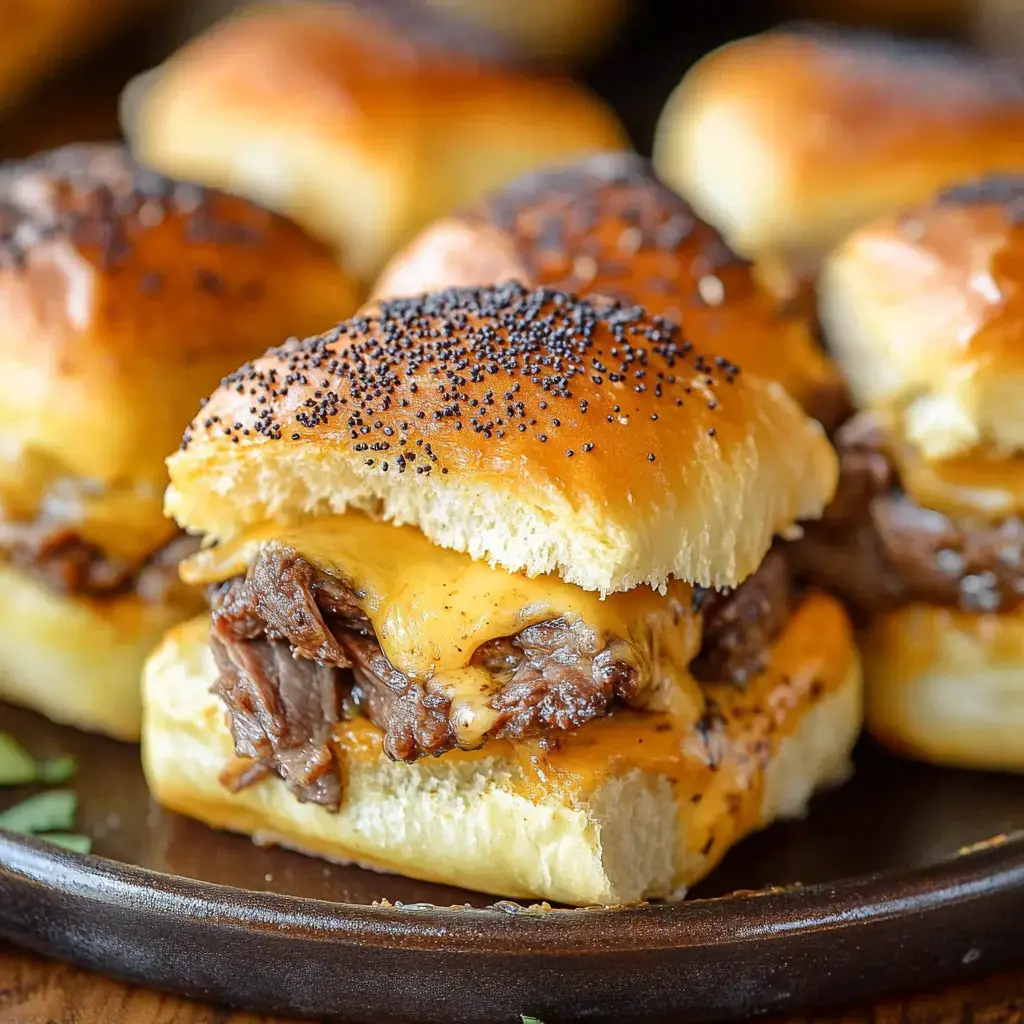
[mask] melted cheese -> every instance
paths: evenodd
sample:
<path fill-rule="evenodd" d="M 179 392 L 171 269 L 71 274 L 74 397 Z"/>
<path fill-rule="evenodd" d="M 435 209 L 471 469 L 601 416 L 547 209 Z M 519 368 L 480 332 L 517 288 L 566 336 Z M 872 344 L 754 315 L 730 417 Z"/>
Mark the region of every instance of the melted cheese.
<path fill-rule="evenodd" d="M 806 597 L 773 647 L 768 668 L 743 688 L 729 683 L 704 685 L 709 707 L 705 728 L 696 728 L 692 719 L 678 708 L 659 715 L 623 709 L 609 717 L 582 727 L 545 760 L 549 774 L 570 780 L 575 787 L 589 793 L 608 777 L 637 769 L 666 776 L 672 782 L 678 806 L 690 808 L 680 817 L 686 833 L 680 839 L 692 851 L 708 859 L 707 870 L 738 840 L 761 825 L 765 770 L 781 741 L 790 735 L 825 694 L 835 691 L 849 679 L 855 655 L 851 628 L 842 607 L 834 599 L 817 593 Z"/>
<path fill-rule="evenodd" d="M 46 454 L 13 445 L 0 446 L 0 516 L 7 521 L 32 521 L 42 516 L 65 525 L 78 536 L 112 556 L 132 564 L 139 564 L 172 539 L 178 531 L 176 525 L 164 516 L 162 489 L 149 485 L 104 486 L 70 476 L 59 462 Z"/>
<path fill-rule="evenodd" d="M 501 759 L 520 764 L 520 787 L 537 801 L 561 792 L 567 801 L 585 800 L 610 778 L 637 770 L 666 777 L 675 789 L 681 843 L 709 870 L 737 840 L 766 823 L 762 819 L 766 769 L 782 742 L 793 733 L 821 700 L 848 683 L 855 666 L 855 650 L 850 623 L 838 601 L 814 592 L 803 601 L 772 648 L 768 668 L 744 687 L 726 683 L 705 685 L 709 712 L 701 729 L 682 700 L 662 713 L 623 708 L 560 737 L 556 749 L 546 752 L 536 743 L 490 740 L 481 750 L 447 752 L 445 759 Z M 381 758 L 382 733 L 365 718 L 340 722 L 335 736 L 341 758 L 371 763 Z"/>
<path fill-rule="evenodd" d="M 1024 513 L 1024 458 L 991 456 L 981 452 L 935 462 L 926 461 L 910 444 L 895 445 L 893 454 L 904 490 L 922 507 L 931 508 L 951 516 L 973 516 L 989 521 L 995 521 Z"/>
<path fill-rule="evenodd" d="M 603 599 L 553 576 L 532 578 L 494 568 L 458 552 L 435 547 L 419 530 L 377 522 L 357 514 L 319 517 L 293 527 L 267 523 L 226 544 L 199 553 L 183 565 L 182 576 L 187 583 L 213 583 L 244 573 L 262 546 L 273 543 L 291 550 L 324 572 L 346 579 L 353 587 L 389 662 L 406 676 L 444 687 L 452 702 L 451 717 L 460 747 L 471 748 L 480 745 L 496 717 L 488 705 L 496 687 L 489 672 L 470 663 L 476 650 L 490 640 L 514 636 L 528 626 L 563 617 L 583 624 L 591 633 L 595 652 L 615 642 L 615 656 L 629 661 L 655 701 L 681 701 L 691 719 L 700 715 L 704 698 L 686 668 L 701 646 L 701 623 L 692 610 L 692 588 L 674 581 L 664 595 L 645 587 Z"/>

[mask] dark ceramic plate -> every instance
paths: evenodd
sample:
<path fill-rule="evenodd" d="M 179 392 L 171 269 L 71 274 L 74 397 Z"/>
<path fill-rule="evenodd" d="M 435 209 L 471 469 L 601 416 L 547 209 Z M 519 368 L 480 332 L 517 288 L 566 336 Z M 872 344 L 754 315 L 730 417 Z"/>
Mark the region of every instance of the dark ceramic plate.
<path fill-rule="evenodd" d="M 80 828 L 94 836 L 97 858 L 80 856 L 0 833 L 0 937 L 132 981 L 248 1008 L 354 1021 L 516 1021 L 522 1012 L 545 1020 L 723 1020 L 756 1013 L 817 1009 L 948 982 L 1024 962 L 1024 833 L 1024 778 L 938 771 L 896 760 L 870 745 L 860 750 L 854 781 L 815 800 L 809 820 L 779 825 L 742 843 L 686 903 L 611 910 L 531 911 L 478 894 L 333 865 L 217 832 L 158 808 L 148 799 L 135 748 L 58 728 L 29 714 L 0 706 L 0 722 L 40 757 L 67 751 L 79 759 Z M 402 907 L 371 906 L 381 899 Z M 8 803 L 25 793 L 7 791 Z"/>

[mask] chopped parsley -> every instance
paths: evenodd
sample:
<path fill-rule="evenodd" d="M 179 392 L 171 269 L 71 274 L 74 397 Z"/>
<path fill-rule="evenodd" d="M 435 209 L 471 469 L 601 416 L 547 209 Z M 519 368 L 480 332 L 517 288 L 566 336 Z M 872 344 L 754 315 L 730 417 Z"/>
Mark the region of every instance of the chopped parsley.
<path fill-rule="evenodd" d="M 88 853 L 91 849 L 90 837 L 72 832 L 77 805 L 77 795 L 68 789 L 44 790 L 29 797 L 0 812 L 0 828 L 16 833 L 34 836 L 75 852 Z M 14 738 L 0 731 L 0 786 L 17 786 L 37 782 L 53 785 L 65 782 L 74 776 L 77 768 L 74 758 L 63 756 L 37 762 Z"/>
<path fill-rule="evenodd" d="M 34 760 L 21 745 L 8 735 L 0 732 L 0 785 L 11 786 L 26 784 L 35 781 L 38 776 L 38 766 Z"/>

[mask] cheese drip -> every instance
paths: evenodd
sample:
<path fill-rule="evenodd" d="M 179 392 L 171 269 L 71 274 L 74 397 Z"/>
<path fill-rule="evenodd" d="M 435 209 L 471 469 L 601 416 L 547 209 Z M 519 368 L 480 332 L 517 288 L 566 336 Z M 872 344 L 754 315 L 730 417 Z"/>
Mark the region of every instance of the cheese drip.
<path fill-rule="evenodd" d="M 472 664 L 474 654 L 487 641 L 515 636 L 529 626 L 564 617 L 592 633 L 594 652 L 615 644 L 615 658 L 629 662 L 650 704 L 681 703 L 693 721 L 701 715 L 704 700 L 687 667 L 701 646 L 701 622 L 692 609 L 692 587 L 673 581 L 664 595 L 645 587 L 603 598 L 551 575 L 533 578 L 496 569 L 465 554 L 437 547 L 415 528 L 397 527 L 353 513 L 319 518 L 297 525 L 264 524 L 225 544 L 201 552 L 182 565 L 182 578 L 188 583 L 209 585 L 244 573 L 264 545 L 273 544 L 289 549 L 323 572 L 350 582 L 389 662 L 407 677 L 445 688 L 451 701 L 451 720 L 460 746 L 469 749 L 480 745 L 497 717 L 489 705 L 497 687 L 488 670 Z"/>
<path fill-rule="evenodd" d="M 894 464 L 903 490 L 922 508 L 933 509 L 953 518 L 966 517 L 994 523 L 1012 516 L 1024 514 L 1024 456 L 979 446 L 961 455 L 930 459 L 910 437 L 906 410 L 892 410 L 876 410 L 873 414 L 883 435 L 885 451 Z"/>
<path fill-rule="evenodd" d="M 449 752 L 442 756 L 446 762 L 495 759 L 520 766 L 516 786 L 538 804 L 556 795 L 571 803 L 588 799 L 613 778 L 639 771 L 669 779 L 676 799 L 678 838 L 676 885 L 685 885 L 706 874 L 738 840 L 765 825 L 778 813 L 766 789 L 767 771 L 783 743 L 801 728 L 812 711 L 843 688 L 852 687 L 850 714 L 857 716 L 860 703 L 859 669 L 851 625 L 840 604 L 828 595 L 812 592 L 800 604 L 782 635 L 773 644 L 766 669 L 742 688 L 726 682 L 705 684 L 708 708 L 699 726 L 683 701 L 656 713 L 619 707 L 612 714 L 563 735 L 552 751 L 531 742 L 492 739 L 482 750 Z M 371 764 L 381 758 L 381 731 L 366 719 L 356 718 L 339 723 L 335 738 L 341 758 Z"/>
<path fill-rule="evenodd" d="M 927 461 L 918 450 L 907 442 L 892 445 L 892 454 L 904 490 L 922 507 L 934 509 L 952 517 L 970 516 L 992 523 L 1024 512 L 1024 458 L 1017 456 L 999 456 L 979 450 L 963 456 L 936 461 Z"/>

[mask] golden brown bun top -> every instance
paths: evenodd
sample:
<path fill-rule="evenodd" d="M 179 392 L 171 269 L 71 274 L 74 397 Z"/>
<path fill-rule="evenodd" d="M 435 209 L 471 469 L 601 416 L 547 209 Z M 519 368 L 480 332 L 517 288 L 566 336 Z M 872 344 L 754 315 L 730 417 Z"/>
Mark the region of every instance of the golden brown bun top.
<path fill-rule="evenodd" d="M 31 456 L 53 461 L 63 475 L 87 477 L 106 484 L 159 483 L 165 479 L 163 460 L 203 394 L 231 367 L 289 333 L 322 327 L 353 306 L 353 292 L 328 251 L 290 223 L 243 200 L 168 179 L 137 166 L 118 145 L 73 146 L 0 168 L 0 436 Z"/>
<path fill-rule="evenodd" d="M 766 43 L 764 54 L 771 54 L 770 39 L 779 47 L 774 51 L 776 59 L 784 58 L 786 53 L 799 52 L 805 57 L 806 74 L 817 76 L 819 85 L 831 83 L 836 92 L 823 97 L 840 115 L 869 125 L 872 121 L 867 105 L 872 100 L 886 99 L 898 108 L 936 113 L 943 109 L 952 116 L 965 112 L 1005 112 L 1007 103 L 1017 105 L 1024 101 L 1024 80 L 1019 69 L 1012 62 L 990 59 L 946 43 L 904 39 L 882 32 L 841 29 L 809 22 L 793 24 L 761 37 Z M 842 86 L 858 86 L 860 91 L 846 92 Z M 893 87 L 903 87 L 895 93 L 885 91 Z"/>
<path fill-rule="evenodd" d="M 991 178 L 945 190 L 932 204 L 860 228 L 835 252 L 825 266 L 820 283 L 823 320 L 838 359 L 847 372 L 858 403 L 894 412 L 902 434 L 930 461 L 961 456 L 980 448 L 1003 454 L 1024 449 L 1024 176 Z"/>
<path fill-rule="evenodd" d="M 939 44 L 900 41 L 875 33 L 808 28 L 779 30 L 737 41 L 705 57 L 687 74 L 662 113 L 655 149 L 659 172 L 693 202 L 739 252 L 758 261 L 772 278 L 775 262 L 790 263 L 800 272 L 813 272 L 828 249 L 859 223 L 904 206 L 930 199 L 940 187 L 993 172 L 1024 169 L 1024 77 L 1014 64 L 986 59 Z"/>
<path fill-rule="evenodd" d="M 628 141 L 614 113 L 599 99 L 568 79 L 528 75 L 510 64 L 483 58 L 476 42 L 466 43 L 465 31 L 429 33 L 416 24 L 397 31 L 394 23 L 345 3 L 295 0 L 255 4 L 194 40 L 158 68 L 133 81 L 123 94 L 122 117 L 136 154 L 166 172 L 247 195 L 283 213 L 340 249 L 349 265 L 368 283 L 391 254 L 429 221 L 534 166 L 586 152 L 627 146 Z"/>
<path fill-rule="evenodd" d="M 1013 142 L 999 133 L 1020 126 L 1024 113 L 1024 77 L 1013 63 L 981 58 L 945 45 L 903 41 L 878 33 L 828 29 L 816 26 L 794 26 L 737 41 L 708 56 L 693 72 L 692 87 L 704 93 L 705 102 L 734 102 L 751 118 L 751 125 L 768 135 L 782 153 L 824 154 L 829 164 L 872 165 L 883 159 L 910 156 L 919 145 L 929 154 L 942 148 L 954 151 L 966 128 L 974 142 L 997 150 Z M 808 177 L 815 177 L 814 167 L 805 166 Z"/>
<path fill-rule="evenodd" d="M 587 588 L 604 592 L 677 577 L 719 585 L 734 583 L 757 568 L 774 535 L 801 517 L 817 515 L 835 487 L 835 458 L 818 424 L 808 419 L 778 385 L 744 375 L 726 358 L 698 353 L 672 325 L 630 307 L 592 304 L 562 293 L 510 285 L 460 290 L 389 302 L 316 338 L 287 343 L 228 377 L 186 432 L 181 451 L 172 458 L 168 509 L 189 529 L 223 538 L 262 520 L 363 508 L 395 521 L 415 523 L 432 540 L 519 571 L 559 573 Z"/>
<path fill-rule="evenodd" d="M 533 172 L 494 192 L 473 207 L 433 224 L 391 261 L 374 288 L 375 297 L 406 296 L 453 286 L 478 286 L 510 279 L 582 295 L 604 296 L 680 324 L 687 340 L 700 350 L 724 356 L 747 371 L 777 380 L 812 413 L 836 412 L 844 404 L 842 379 L 815 342 L 807 318 L 782 312 L 777 301 L 754 281 L 749 263 L 732 252 L 713 228 L 699 219 L 678 195 L 658 180 L 646 158 L 627 153 L 601 153 L 577 162 Z"/>
<path fill-rule="evenodd" d="M 485 95 L 519 88 L 541 93 L 552 88 L 575 100 L 578 90 L 570 81 L 550 77 L 528 78 L 515 70 L 516 52 L 493 35 L 474 26 L 405 4 L 327 2 L 320 0 L 258 0 L 190 42 L 173 60 L 202 68 L 207 89 L 238 87 L 233 100 L 242 107 L 297 92 L 335 120 L 339 100 L 347 101 L 353 128 L 373 133 L 374 121 L 413 99 L 409 89 L 416 89 L 417 106 L 464 98 L 468 80 Z M 301 117 L 315 114 L 315 110 L 302 110 Z"/>

